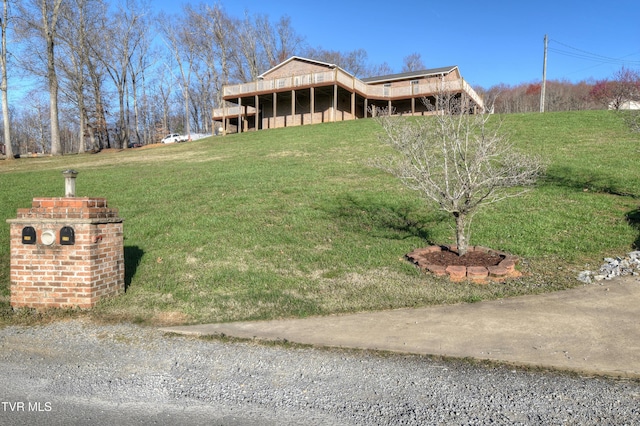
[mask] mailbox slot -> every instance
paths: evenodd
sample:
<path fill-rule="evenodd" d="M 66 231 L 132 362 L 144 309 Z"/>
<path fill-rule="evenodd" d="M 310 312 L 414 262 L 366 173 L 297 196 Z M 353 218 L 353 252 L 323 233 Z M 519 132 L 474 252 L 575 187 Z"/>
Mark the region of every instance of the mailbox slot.
<path fill-rule="evenodd" d="M 75 243 L 75 233 L 73 228 L 71 227 L 63 227 L 60 231 L 60 244 L 63 245 L 74 245 Z"/>
<path fill-rule="evenodd" d="M 27 226 L 22 229 L 22 244 L 36 244 L 36 232 L 35 228 L 30 226 Z"/>

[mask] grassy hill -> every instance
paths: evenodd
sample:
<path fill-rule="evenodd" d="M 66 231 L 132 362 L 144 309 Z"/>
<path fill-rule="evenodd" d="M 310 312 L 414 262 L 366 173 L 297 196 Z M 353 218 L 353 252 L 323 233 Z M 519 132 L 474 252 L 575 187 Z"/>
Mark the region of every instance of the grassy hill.
<path fill-rule="evenodd" d="M 521 149 L 542 154 L 550 163 L 547 177 L 525 197 L 506 201 L 481 211 L 474 220 L 471 242 L 522 256 L 523 278 L 484 286 L 450 282 L 420 273 L 402 257 L 416 247 L 454 242 L 453 222 L 383 172 L 368 166 L 368 161 L 386 149 L 377 140 L 378 125 L 372 119 L 247 133 L 174 145 L 95 154 L 0 161 L 0 309 L 4 323 L 27 320 L 30 314 L 12 315 L 9 306 L 9 227 L 4 220 L 16 217 L 17 208 L 29 207 L 33 197 L 58 197 L 64 195 L 63 169 L 78 169 L 77 196 L 105 197 L 124 219 L 127 292 L 124 296 L 105 301 L 90 313 L 64 312 L 103 319 L 152 323 L 207 322 L 301 316 L 471 301 L 561 289 L 580 284 L 574 279 L 580 269 L 597 269 L 603 256 L 622 255 L 639 243 L 638 216 L 640 140 L 625 127 L 619 116 L 606 110 L 505 116 L 503 127 Z"/>

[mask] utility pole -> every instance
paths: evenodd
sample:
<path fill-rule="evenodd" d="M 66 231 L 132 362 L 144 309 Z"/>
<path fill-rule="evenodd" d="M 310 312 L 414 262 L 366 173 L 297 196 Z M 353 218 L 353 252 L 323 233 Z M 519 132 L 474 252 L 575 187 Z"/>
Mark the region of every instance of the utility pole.
<path fill-rule="evenodd" d="M 544 52 L 543 69 L 543 73 L 541 89 L 540 108 L 540 112 L 544 114 L 545 107 L 545 103 L 546 81 L 546 76 L 547 56 L 548 37 L 545 33 L 544 42 Z"/>

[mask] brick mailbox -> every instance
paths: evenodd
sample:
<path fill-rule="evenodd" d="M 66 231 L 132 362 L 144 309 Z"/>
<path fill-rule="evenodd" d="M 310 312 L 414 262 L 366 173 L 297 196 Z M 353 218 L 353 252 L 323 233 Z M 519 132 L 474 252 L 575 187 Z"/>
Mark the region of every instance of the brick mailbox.
<path fill-rule="evenodd" d="M 105 198 L 75 197 L 75 171 L 65 171 L 65 197 L 55 198 L 33 198 L 31 208 L 18 209 L 17 218 L 6 220 L 10 225 L 10 259 L 11 306 L 15 308 L 58 308 L 69 307 L 92 308 L 101 298 L 124 293 L 124 269 L 123 220 L 118 217 L 118 209 L 109 208 Z"/>

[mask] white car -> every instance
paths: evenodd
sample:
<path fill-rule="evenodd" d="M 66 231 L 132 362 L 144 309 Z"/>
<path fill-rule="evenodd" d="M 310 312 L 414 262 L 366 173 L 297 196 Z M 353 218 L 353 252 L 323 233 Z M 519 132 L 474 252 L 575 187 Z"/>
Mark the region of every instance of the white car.
<path fill-rule="evenodd" d="M 187 140 L 188 139 L 184 136 L 179 134 L 170 134 L 161 140 L 161 143 L 167 144 L 168 143 L 183 142 Z"/>

